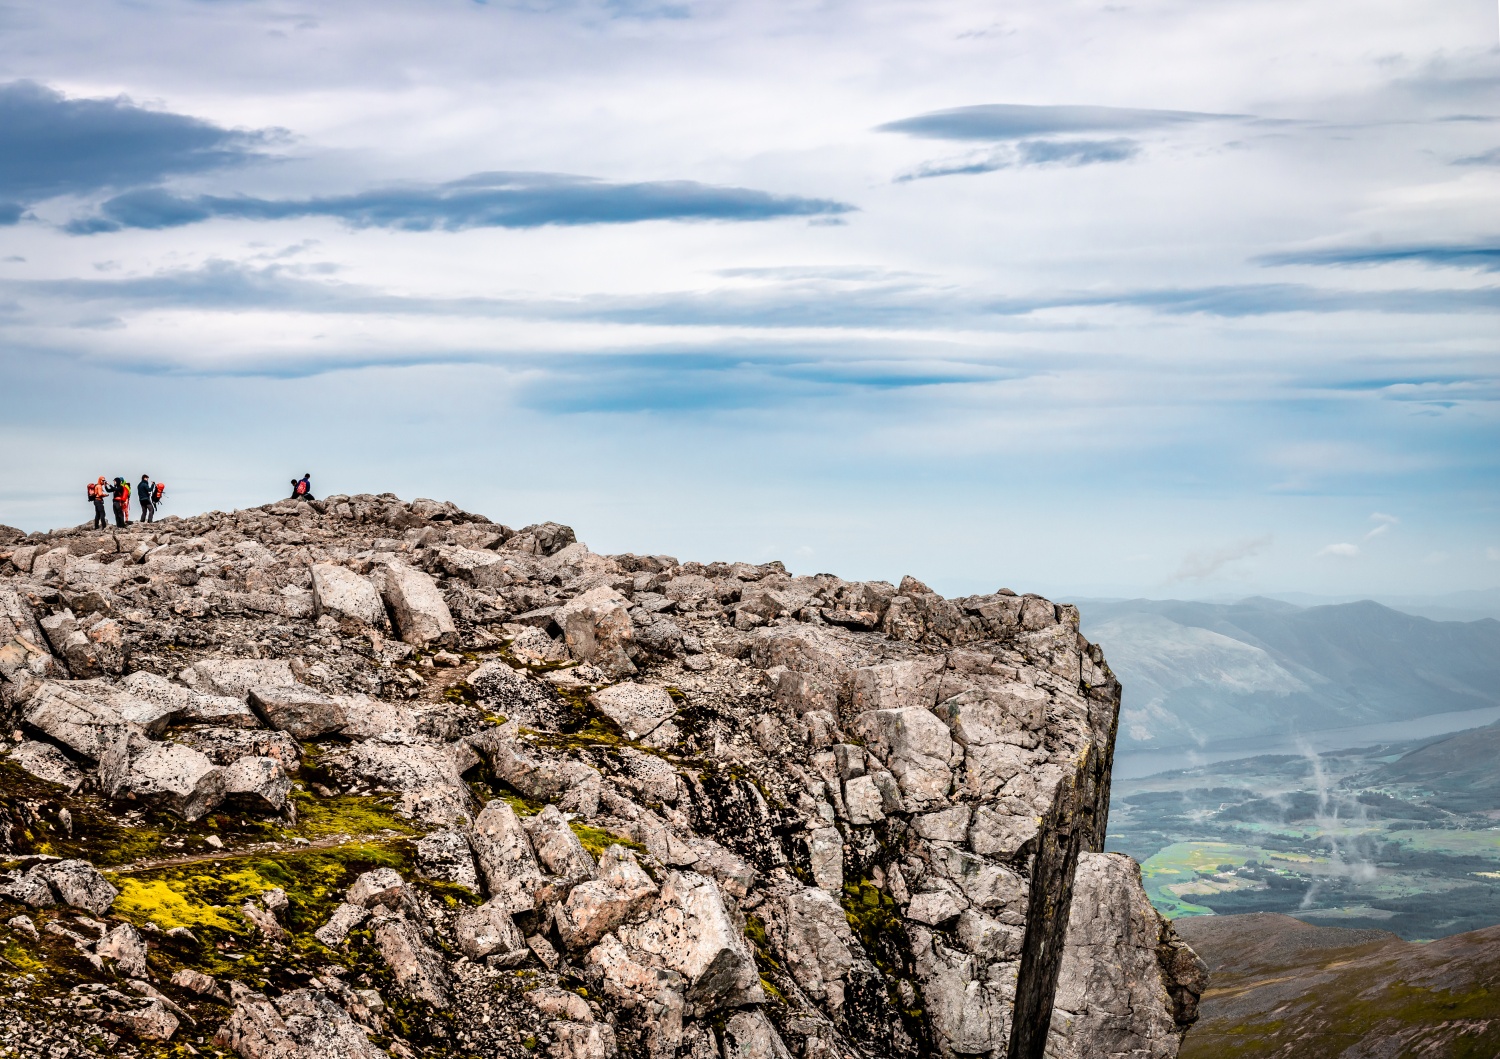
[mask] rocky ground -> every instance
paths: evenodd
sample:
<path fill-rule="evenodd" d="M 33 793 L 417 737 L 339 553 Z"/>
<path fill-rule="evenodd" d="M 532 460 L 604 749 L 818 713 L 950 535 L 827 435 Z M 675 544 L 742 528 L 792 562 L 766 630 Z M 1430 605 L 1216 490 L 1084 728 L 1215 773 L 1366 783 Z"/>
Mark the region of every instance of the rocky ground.
<path fill-rule="evenodd" d="M 781 564 L 681 563 L 671 556 L 597 556 L 556 523 L 514 530 L 444 503 L 381 494 L 279 504 L 104 532 L 0 533 L 0 702 L 10 740 L 0 771 L 0 1056 L 238 1055 L 246 1059 L 513 1056 L 765 1059 L 861 1056 L 1172 1057 L 1195 1013 L 1204 967 L 1146 901 L 1134 861 L 1102 850 L 1119 688 L 1098 650 L 1079 636 L 1077 609 L 1009 591 L 948 601 L 910 577 L 896 585 L 789 576 Z"/>

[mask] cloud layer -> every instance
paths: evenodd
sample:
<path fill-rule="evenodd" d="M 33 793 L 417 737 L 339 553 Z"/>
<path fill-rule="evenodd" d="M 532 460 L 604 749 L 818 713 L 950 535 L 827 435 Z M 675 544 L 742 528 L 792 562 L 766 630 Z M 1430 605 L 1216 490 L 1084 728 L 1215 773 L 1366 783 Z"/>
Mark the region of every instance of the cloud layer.
<path fill-rule="evenodd" d="M 396 0 L 328 0 L 312 15 L 277 5 L 81 0 L 11 13 L 0 36 L 0 440 L 14 469 L 0 484 L 0 522 L 35 528 L 80 520 L 77 481 L 147 468 L 173 482 L 181 509 L 244 506 L 310 466 L 327 489 L 449 496 L 511 523 L 561 517 L 595 547 L 768 560 L 893 580 L 911 572 L 943 590 L 1035 589 L 1056 593 L 1434 592 L 1493 580 L 1500 493 L 1500 378 L 1493 341 L 1500 300 L 1492 225 L 1500 52 L 1464 47 L 1467 14 L 1342 0 L 1305 8 L 1293 34 L 1274 6 L 1013 4 L 983 12 L 967 0 L 811 4 L 411 4 Z M 1328 541 L 1360 549 L 1339 562 Z"/>
<path fill-rule="evenodd" d="M 92 234 L 126 228 L 163 229 L 218 219 L 276 221 L 322 217 L 336 219 L 355 228 L 386 228 L 410 231 L 458 231 L 475 228 L 531 228 L 553 225 L 621 224 L 657 220 L 759 221 L 784 217 L 830 217 L 853 211 L 847 203 L 796 196 L 780 196 L 745 188 L 717 187 L 690 181 L 611 183 L 579 176 L 549 173 L 482 173 L 438 186 L 391 188 L 346 195 L 301 199 L 176 195 L 159 188 L 137 190 L 106 200 L 97 215 L 74 220 L 67 228 L 76 234 Z"/>
<path fill-rule="evenodd" d="M 1187 111 L 1143 109 L 1081 105 L 982 104 L 930 112 L 882 124 L 877 130 L 933 139 L 995 142 L 1061 134 L 1090 134 L 1148 130 L 1211 121 L 1219 121 L 1240 118 L 1244 115 L 1217 114 Z"/>
<path fill-rule="evenodd" d="M 112 98 L 67 98 L 61 92 L 33 81 L 21 80 L 0 85 L 0 199 L 11 202 L 11 223 L 18 215 L 15 208 L 64 194 L 78 194 L 155 182 L 169 176 L 195 173 L 254 160 L 275 133 L 232 130 L 194 117 L 140 107 L 124 95 Z"/>

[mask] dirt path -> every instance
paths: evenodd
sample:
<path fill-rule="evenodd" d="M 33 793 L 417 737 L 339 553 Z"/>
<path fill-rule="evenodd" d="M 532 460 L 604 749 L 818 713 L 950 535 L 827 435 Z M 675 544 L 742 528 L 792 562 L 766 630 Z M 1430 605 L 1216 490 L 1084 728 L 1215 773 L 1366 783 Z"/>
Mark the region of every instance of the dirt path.
<path fill-rule="evenodd" d="M 115 867 L 106 868 L 102 871 L 114 874 L 127 874 L 180 865 L 224 861 L 282 852 L 294 853 L 311 850 L 335 848 L 361 842 L 385 840 L 402 836 L 399 832 L 382 831 L 352 836 L 340 834 L 299 842 L 282 842 L 260 843 L 245 847 L 162 858 L 146 859 Z"/>

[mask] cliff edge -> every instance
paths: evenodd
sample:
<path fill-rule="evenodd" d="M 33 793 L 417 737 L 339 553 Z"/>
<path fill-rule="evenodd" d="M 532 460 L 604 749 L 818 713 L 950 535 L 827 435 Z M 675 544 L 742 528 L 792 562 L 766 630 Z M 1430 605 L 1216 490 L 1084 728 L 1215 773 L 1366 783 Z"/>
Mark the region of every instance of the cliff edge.
<path fill-rule="evenodd" d="M 898 585 L 788 574 L 780 563 L 682 563 L 670 556 L 597 555 L 553 522 L 513 530 L 445 503 L 380 494 L 278 504 L 114 530 L 14 535 L 0 547 L 0 700 L 12 738 L 0 768 L 0 1043 L 25 1056 L 235 1054 L 247 1059 L 515 1056 L 747 1059 L 951 1056 L 1171 1059 L 1195 1014 L 1204 966 L 1147 903 L 1134 861 L 1102 853 L 1120 689 L 1099 650 L 1079 634 L 1077 609 L 1006 590 L 949 601 L 909 576 Z"/>

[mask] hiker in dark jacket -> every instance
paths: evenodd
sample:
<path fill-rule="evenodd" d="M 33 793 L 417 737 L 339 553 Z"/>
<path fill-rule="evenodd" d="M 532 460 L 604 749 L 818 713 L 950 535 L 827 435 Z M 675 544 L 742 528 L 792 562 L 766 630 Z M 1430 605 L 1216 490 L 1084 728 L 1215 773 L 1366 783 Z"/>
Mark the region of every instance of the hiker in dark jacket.
<path fill-rule="evenodd" d="M 155 508 L 153 486 L 148 475 L 143 474 L 137 488 L 141 514 L 140 521 L 144 523 L 154 522 L 154 514 Z"/>
<path fill-rule="evenodd" d="M 301 480 L 293 480 L 291 498 L 296 499 L 311 501 L 315 499 L 311 492 L 310 481 L 310 473 L 306 473 Z"/>

